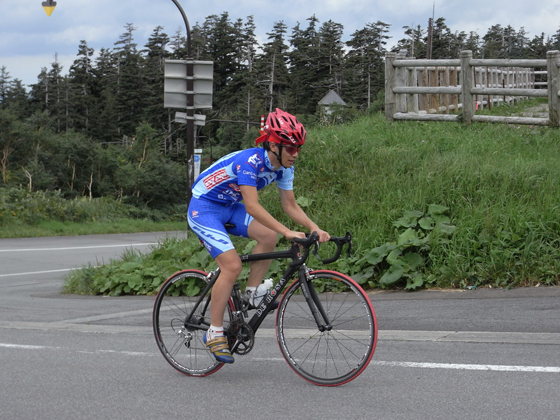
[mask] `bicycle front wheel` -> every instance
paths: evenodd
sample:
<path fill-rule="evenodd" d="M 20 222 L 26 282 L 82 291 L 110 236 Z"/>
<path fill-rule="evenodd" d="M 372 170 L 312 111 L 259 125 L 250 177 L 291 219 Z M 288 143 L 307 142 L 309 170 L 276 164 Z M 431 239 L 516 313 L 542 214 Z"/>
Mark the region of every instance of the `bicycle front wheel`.
<path fill-rule="evenodd" d="M 172 275 L 161 287 L 155 301 L 153 312 L 153 328 L 156 341 L 159 348 L 166 361 L 179 371 L 190 376 L 206 376 L 219 370 L 223 365 L 212 356 L 201 338 L 210 325 L 210 291 L 193 312 L 200 294 L 208 282 L 207 274 L 197 270 L 185 270 Z M 228 328 L 231 321 L 233 304 L 232 306 L 231 298 L 224 314 L 224 329 Z"/>
<path fill-rule="evenodd" d="M 375 350 L 377 338 L 377 320 L 372 304 L 363 289 L 349 277 L 333 271 L 320 270 L 309 273 L 309 286 L 315 289 L 317 297 L 325 311 L 332 328 L 321 332 L 301 291 L 301 284 L 299 279 L 289 286 L 282 299 L 277 313 L 276 326 L 277 339 L 283 356 L 292 369 L 300 376 L 311 383 L 322 386 L 335 386 L 345 384 L 359 376 L 369 364 Z"/>

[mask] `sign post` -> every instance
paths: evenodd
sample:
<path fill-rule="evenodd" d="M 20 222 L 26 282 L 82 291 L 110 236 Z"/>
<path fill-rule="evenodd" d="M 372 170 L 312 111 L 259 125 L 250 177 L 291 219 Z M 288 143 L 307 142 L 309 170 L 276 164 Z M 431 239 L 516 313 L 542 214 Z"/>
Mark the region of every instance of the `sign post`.
<path fill-rule="evenodd" d="M 201 159 L 202 149 L 194 149 L 195 154 L 194 155 L 194 179 L 198 178 L 198 177 L 200 173 L 200 169 Z"/>
<path fill-rule="evenodd" d="M 188 185 L 188 196 L 189 202 L 192 194 L 191 189 L 197 175 L 193 172 L 197 161 L 194 153 L 195 125 L 201 126 L 205 124 L 205 115 L 194 114 L 194 109 L 212 109 L 213 79 L 213 61 L 196 61 L 191 59 L 183 60 L 175 60 L 165 59 L 164 86 L 164 107 L 185 109 L 186 113 L 176 112 L 175 121 L 186 124 L 187 134 Z"/>
<path fill-rule="evenodd" d="M 195 131 L 194 119 L 187 118 L 186 130 L 187 138 L 187 203 L 190 202 L 192 195 L 191 189 L 194 181 L 193 171 L 194 159 L 194 153 Z M 187 85 L 186 112 L 188 117 L 193 117 L 194 113 L 193 82 L 193 74 L 194 74 L 192 65 L 187 65 L 186 68 Z M 191 32 L 187 17 L 183 9 L 177 0 L 172 0 L 181 13 L 186 27 L 187 43 L 187 61 L 191 61 L 192 57 L 191 38 Z"/>

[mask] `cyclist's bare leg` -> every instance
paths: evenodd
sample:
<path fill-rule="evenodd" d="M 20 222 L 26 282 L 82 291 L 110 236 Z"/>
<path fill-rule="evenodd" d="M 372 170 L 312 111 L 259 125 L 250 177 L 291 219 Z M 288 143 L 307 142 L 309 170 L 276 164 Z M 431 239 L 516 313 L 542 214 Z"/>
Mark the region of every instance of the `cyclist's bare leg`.
<path fill-rule="evenodd" d="M 248 234 L 250 238 L 258 241 L 253 250 L 254 254 L 274 251 L 277 240 L 277 233 L 255 220 L 253 220 L 248 227 Z M 255 261 L 250 263 L 250 271 L 247 286 L 250 287 L 258 287 L 261 283 L 272 262 L 271 260 L 265 260 L 261 261 Z"/>
<path fill-rule="evenodd" d="M 217 256 L 215 260 L 220 269 L 220 273 L 212 289 L 211 302 L 211 324 L 216 327 L 223 326 L 223 319 L 226 306 L 230 296 L 233 285 L 241 273 L 242 268 L 241 261 L 234 248 Z"/>

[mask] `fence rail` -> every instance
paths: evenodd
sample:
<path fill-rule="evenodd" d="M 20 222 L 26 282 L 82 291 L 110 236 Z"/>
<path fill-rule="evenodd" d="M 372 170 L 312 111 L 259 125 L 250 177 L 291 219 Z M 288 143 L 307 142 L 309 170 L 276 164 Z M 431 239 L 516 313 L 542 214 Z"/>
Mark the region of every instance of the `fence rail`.
<path fill-rule="evenodd" d="M 407 59 L 394 53 L 387 53 L 385 72 L 385 113 L 387 120 L 462 121 L 470 125 L 472 121 L 560 126 L 560 51 L 549 51 L 546 59 L 515 60 L 503 59 L 472 59 L 472 51 L 461 51 L 460 59 L 434 60 L 423 60 Z M 476 115 L 476 110 L 486 106 L 491 110 L 493 103 L 519 100 L 528 97 L 548 97 L 548 118 L 510 117 L 483 115 Z M 547 82 L 538 82 L 535 78 L 546 75 Z M 462 108 L 462 115 L 450 114 Z"/>

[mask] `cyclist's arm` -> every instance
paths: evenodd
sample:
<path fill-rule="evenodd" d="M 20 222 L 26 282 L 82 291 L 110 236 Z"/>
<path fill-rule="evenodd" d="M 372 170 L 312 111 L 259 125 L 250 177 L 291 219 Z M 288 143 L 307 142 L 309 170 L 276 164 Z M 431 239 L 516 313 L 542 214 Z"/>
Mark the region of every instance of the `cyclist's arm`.
<path fill-rule="evenodd" d="M 284 236 L 289 239 L 300 238 L 306 237 L 303 233 L 290 230 L 285 226 L 274 218 L 259 202 L 257 188 L 249 185 L 239 185 L 247 213 L 263 225 Z"/>
<path fill-rule="evenodd" d="M 316 231 L 319 236 L 319 242 L 325 242 L 330 239 L 330 235 L 325 231 L 319 228 L 317 224 L 311 220 L 296 202 L 293 190 L 279 189 L 280 196 L 283 210 L 294 222 L 309 229 L 310 232 Z"/>

